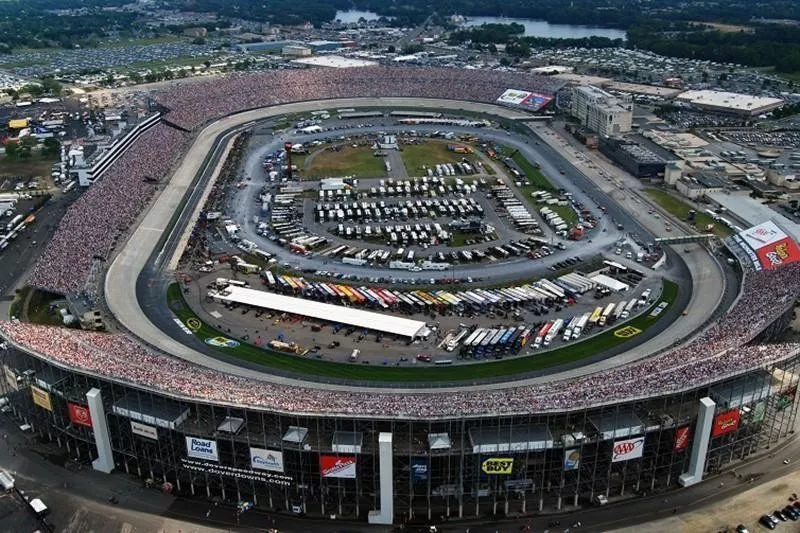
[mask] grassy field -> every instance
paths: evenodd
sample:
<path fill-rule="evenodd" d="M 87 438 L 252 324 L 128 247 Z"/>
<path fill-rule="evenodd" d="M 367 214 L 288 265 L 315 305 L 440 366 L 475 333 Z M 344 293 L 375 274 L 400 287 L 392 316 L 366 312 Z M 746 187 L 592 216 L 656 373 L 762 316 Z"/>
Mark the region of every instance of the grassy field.
<path fill-rule="evenodd" d="M 0 158 L 0 177 L 50 177 L 52 164 L 56 162 L 57 158 L 43 156 L 37 153 L 28 158 L 19 158 L 10 159 L 4 156 Z"/>
<path fill-rule="evenodd" d="M 535 187 L 535 190 L 543 190 L 552 191 L 556 190 L 543 173 L 527 160 L 521 153 L 518 152 L 511 158 L 520 168 L 524 172 L 528 179 L 529 184 Z"/>
<path fill-rule="evenodd" d="M 50 312 L 49 307 L 50 303 L 59 300 L 63 300 L 63 296 L 47 292 L 33 289 L 29 299 L 27 314 L 27 321 L 34 323 L 48 325 L 62 325 L 62 321 L 59 314 L 55 312 Z"/>
<path fill-rule="evenodd" d="M 362 146 L 355 148 L 351 146 L 343 146 L 339 151 L 323 150 L 303 158 L 302 164 L 306 165 L 302 173 L 305 179 L 328 177 L 341 177 L 345 176 L 364 177 L 381 177 L 386 175 L 383 158 L 374 156 L 372 150 L 367 146 Z M 296 163 L 300 169 L 300 164 Z"/>
<path fill-rule="evenodd" d="M 662 190 L 649 188 L 644 192 L 663 208 L 675 217 L 684 221 L 688 221 L 688 213 L 692 206 Z M 700 233 L 706 233 L 705 228 L 710 224 L 714 225 L 713 233 L 721 238 L 732 235 L 732 230 L 721 224 L 716 222 L 708 215 L 698 210 L 695 219 L 694 227 Z"/>
<path fill-rule="evenodd" d="M 633 335 L 621 333 L 634 331 L 633 336 L 640 334 L 657 322 L 664 313 L 654 318 L 649 316 L 651 310 L 663 301 L 672 304 L 677 296 L 678 288 L 675 283 L 665 280 L 663 293 L 660 299 L 641 315 L 582 342 L 571 344 L 559 349 L 524 357 L 514 357 L 502 360 L 477 364 L 449 366 L 431 366 L 399 367 L 376 365 L 359 365 L 322 361 L 317 359 L 274 352 L 244 343 L 234 348 L 218 348 L 229 355 L 275 369 L 313 376 L 348 379 L 352 380 L 397 382 L 426 381 L 431 382 L 473 380 L 490 376 L 511 376 L 574 362 L 590 357 L 626 342 Z M 189 309 L 177 284 L 172 284 L 168 290 L 167 298 L 169 307 L 185 325 L 189 319 L 196 319 L 200 325 L 193 333 L 203 339 L 225 335 L 206 324 Z"/>
<path fill-rule="evenodd" d="M 453 163 L 460 162 L 463 157 L 469 157 L 470 154 L 462 154 L 450 151 L 447 147 L 449 143 L 434 141 L 427 141 L 422 144 L 414 145 L 403 145 L 401 155 L 407 171 L 410 176 L 418 175 L 422 169 L 423 165 L 429 167 L 444 163 Z M 455 144 L 464 144 L 456 141 Z"/>

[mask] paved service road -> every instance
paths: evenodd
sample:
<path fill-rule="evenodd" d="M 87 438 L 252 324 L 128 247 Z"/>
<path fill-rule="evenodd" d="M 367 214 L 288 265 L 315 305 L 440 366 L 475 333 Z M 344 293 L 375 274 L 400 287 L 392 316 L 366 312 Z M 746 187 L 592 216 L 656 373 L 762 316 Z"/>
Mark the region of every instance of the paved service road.
<path fill-rule="evenodd" d="M 139 291 L 165 282 L 171 274 L 159 269 L 148 269 L 148 263 L 153 257 L 158 265 L 165 264 L 184 224 L 188 222 L 192 201 L 202 195 L 203 190 L 195 179 L 213 164 L 226 143 L 216 143 L 217 138 L 239 125 L 250 126 L 254 121 L 277 115 L 346 106 L 394 107 L 412 105 L 419 108 L 452 108 L 504 116 L 511 119 L 523 118 L 518 112 L 496 106 L 463 102 L 393 98 L 354 99 L 300 103 L 249 111 L 216 121 L 201 132 L 171 179 L 111 265 L 106 279 L 105 292 L 109 308 L 125 328 L 147 343 L 180 358 L 230 374 L 250 377 L 295 386 L 321 387 L 339 390 L 386 391 L 377 387 L 356 387 L 317 383 L 260 372 L 204 355 L 200 351 L 175 340 L 153 324 L 139 302 Z M 606 205 L 608 216 L 625 225 L 626 229 L 644 236 L 648 233 L 641 225 L 553 149 L 542 145 L 544 157 L 541 162 L 548 176 L 561 175 L 554 165 L 566 170 L 563 179 L 569 180 L 587 195 Z M 681 337 L 692 324 L 702 324 L 706 317 L 695 316 L 695 308 L 690 308 L 686 319 L 670 326 L 663 338 L 652 339 L 630 354 L 627 359 L 643 357 Z M 701 280 L 715 273 L 714 262 L 701 252 L 690 255 L 687 264 L 696 279 Z M 546 378 L 533 378 L 532 383 L 542 379 L 550 381 L 605 368 L 614 363 L 606 361 L 586 368 L 572 370 L 569 374 L 550 375 Z M 519 148 L 526 157 L 534 160 L 537 154 L 529 145 L 508 134 L 503 143 Z M 169 313 L 162 301 L 148 301 L 149 310 L 159 307 L 162 313 Z M 436 388 L 440 392 L 465 388 Z M 513 386 L 525 385 L 526 381 L 516 381 Z M 512 385 L 497 384 L 492 386 L 500 388 Z M 184 207 L 184 196 L 191 198 Z M 187 343 L 200 343 L 195 338 Z M 146 275 L 139 279 L 142 272 Z"/>

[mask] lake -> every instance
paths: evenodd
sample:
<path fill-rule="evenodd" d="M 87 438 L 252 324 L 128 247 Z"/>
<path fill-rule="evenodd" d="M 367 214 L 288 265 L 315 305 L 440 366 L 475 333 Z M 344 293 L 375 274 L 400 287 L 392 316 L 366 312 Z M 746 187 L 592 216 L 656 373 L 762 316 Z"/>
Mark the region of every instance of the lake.
<path fill-rule="evenodd" d="M 361 17 L 367 21 L 377 20 L 380 16 L 376 13 L 367 11 L 351 10 L 346 11 L 337 11 L 334 20 L 339 20 L 343 23 L 347 24 L 352 23 L 357 23 Z"/>
<path fill-rule="evenodd" d="M 595 36 L 600 37 L 606 37 L 610 39 L 626 39 L 626 32 L 623 30 L 563 24 L 552 24 L 541 20 L 495 17 L 470 17 L 464 26 L 479 26 L 483 24 L 503 24 L 518 23 L 525 27 L 524 36 L 551 38 L 583 38 Z"/>

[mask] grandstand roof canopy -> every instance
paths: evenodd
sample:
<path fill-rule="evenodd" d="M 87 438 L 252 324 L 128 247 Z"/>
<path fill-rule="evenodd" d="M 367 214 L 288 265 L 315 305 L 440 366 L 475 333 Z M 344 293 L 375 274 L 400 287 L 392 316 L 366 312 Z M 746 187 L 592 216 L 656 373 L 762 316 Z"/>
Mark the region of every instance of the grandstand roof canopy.
<path fill-rule="evenodd" d="M 421 335 L 426 328 L 425 322 L 398 317 L 393 315 L 350 308 L 256 290 L 240 287 L 230 286 L 223 291 L 210 291 L 209 295 L 217 299 L 267 309 L 310 317 L 334 323 L 340 323 L 366 329 L 388 333 L 411 338 Z"/>
<path fill-rule="evenodd" d="M 770 221 L 777 223 L 793 240 L 800 242 L 800 225 L 786 217 L 766 204 L 745 194 L 731 194 L 720 192 L 708 192 L 706 196 L 748 224 L 754 226 Z"/>

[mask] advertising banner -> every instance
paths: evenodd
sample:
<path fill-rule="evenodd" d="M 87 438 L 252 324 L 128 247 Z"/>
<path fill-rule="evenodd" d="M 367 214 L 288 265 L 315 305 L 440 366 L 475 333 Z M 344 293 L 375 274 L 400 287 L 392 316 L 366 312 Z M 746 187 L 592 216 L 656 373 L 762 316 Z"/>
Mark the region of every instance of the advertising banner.
<path fill-rule="evenodd" d="M 564 453 L 564 470 L 569 471 L 573 470 L 577 470 L 579 467 L 581 455 L 580 454 L 580 450 L 576 449 L 566 449 Z"/>
<path fill-rule="evenodd" d="M 552 97 L 544 95 L 537 93 L 529 93 L 529 95 L 524 99 L 520 105 L 527 107 L 535 111 L 540 109 L 548 104 L 552 99 Z"/>
<path fill-rule="evenodd" d="M 508 475 L 512 473 L 514 462 L 514 458 L 491 458 L 484 460 L 481 466 L 482 472 L 488 475 Z"/>
<path fill-rule="evenodd" d="M 146 438 L 154 440 L 158 440 L 157 430 L 155 427 L 140 423 L 135 421 L 131 421 L 131 425 L 132 433 Z"/>
<path fill-rule="evenodd" d="M 206 474 L 225 477 L 229 478 L 249 480 L 287 487 L 291 486 L 293 478 L 279 473 L 273 473 L 234 467 L 190 459 L 185 458 L 181 458 L 181 465 L 185 469 Z"/>
<path fill-rule="evenodd" d="M 627 439 L 619 441 L 615 441 L 612 450 L 612 462 L 618 462 L 641 458 L 643 454 L 644 442 L 645 441 L 644 436 L 632 439 Z"/>
<path fill-rule="evenodd" d="M 72 423 L 85 426 L 86 427 L 92 427 L 92 423 L 89 409 L 87 407 L 71 403 L 67 403 L 68 408 L 69 418 Z"/>
<path fill-rule="evenodd" d="M 17 379 L 16 375 L 12 369 L 5 365 L 3 367 L 5 378 L 10 388 L 14 390 L 18 390 L 18 386 Z"/>
<path fill-rule="evenodd" d="M 800 260 L 800 250 L 795 242 L 791 238 L 787 237 L 778 241 L 765 245 L 755 251 L 763 268 L 767 270 L 777 268 L 783 265 L 793 263 Z"/>
<path fill-rule="evenodd" d="M 691 435 L 691 426 L 682 426 L 677 429 L 673 449 L 676 453 L 684 450 L 687 448 Z"/>
<path fill-rule="evenodd" d="M 755 405 L 755 406 L 751 420 L 751 422 L 757 423 L 763 420 L 765 416 L 766 408 L 766 401 L 761 401 Z"/>
<path fill-rule="evenodd" d="M 188 436 L 185 437 L 186 443 L 187 455 L 191 457 L 219 462 L 217 444 L 215 440 L 197 438 Z"/>
<path fill-rule="evenodd" d="M 716 438 L 736 430 L 739 426 L 740 414 L 739 409 L 733 409 L 721 413 L 715 417 L 712 429 L 712 437 Z"/>
<path fill-rule="evenodd" d="M 497 102 L 505 104 L 521 105 L 523 101 L 531 95 L 531 93 L 524 91 L 512 89 L 507 89 L 499 98 L 498 96 Z"/>
<path fill-rule="evenodd" d="M 49 393 L 37 387 L 32 385 L 31 390 L 33 403 L 47 410 L 52 412 L 52 407 L 51 398 Z"/>
<path fill-rule="evenodd" d="M 786 391 L 779 397 L 777 405 L 777 409 L 782 410 L 788 407 L 794 402 L 796 395 L 797 389 L 796 385 Z"/>
<path fill-rule="evenodd" d="M 356 479 L 356 456 L 336 456 L 320 455 L 319 462 L 321 477 L 326 478 L 333 478 Z"/>
<path fill-rule="evenodd" d="M 284 473 L 284 468 L 283 457 L 282 452 L 278 451 L 250 447 L 251 467 L 255 469 L 279 472 Z"/>
<path fill-rule="evenodd" d="M 411 465 L 411 473 L 413 481 L 422 481 L 427 480 L 428 474 L 428 461 L 424 458 L 413 458 Z"/>
<path fill-rule="evenodd" d="M 782 230 L 772 221 L 768 221 L 740 232 L 740 235 L 749 247 L 756 251 L 763 247 L 777 242 L 787 237 L 786 233 Z"/>

